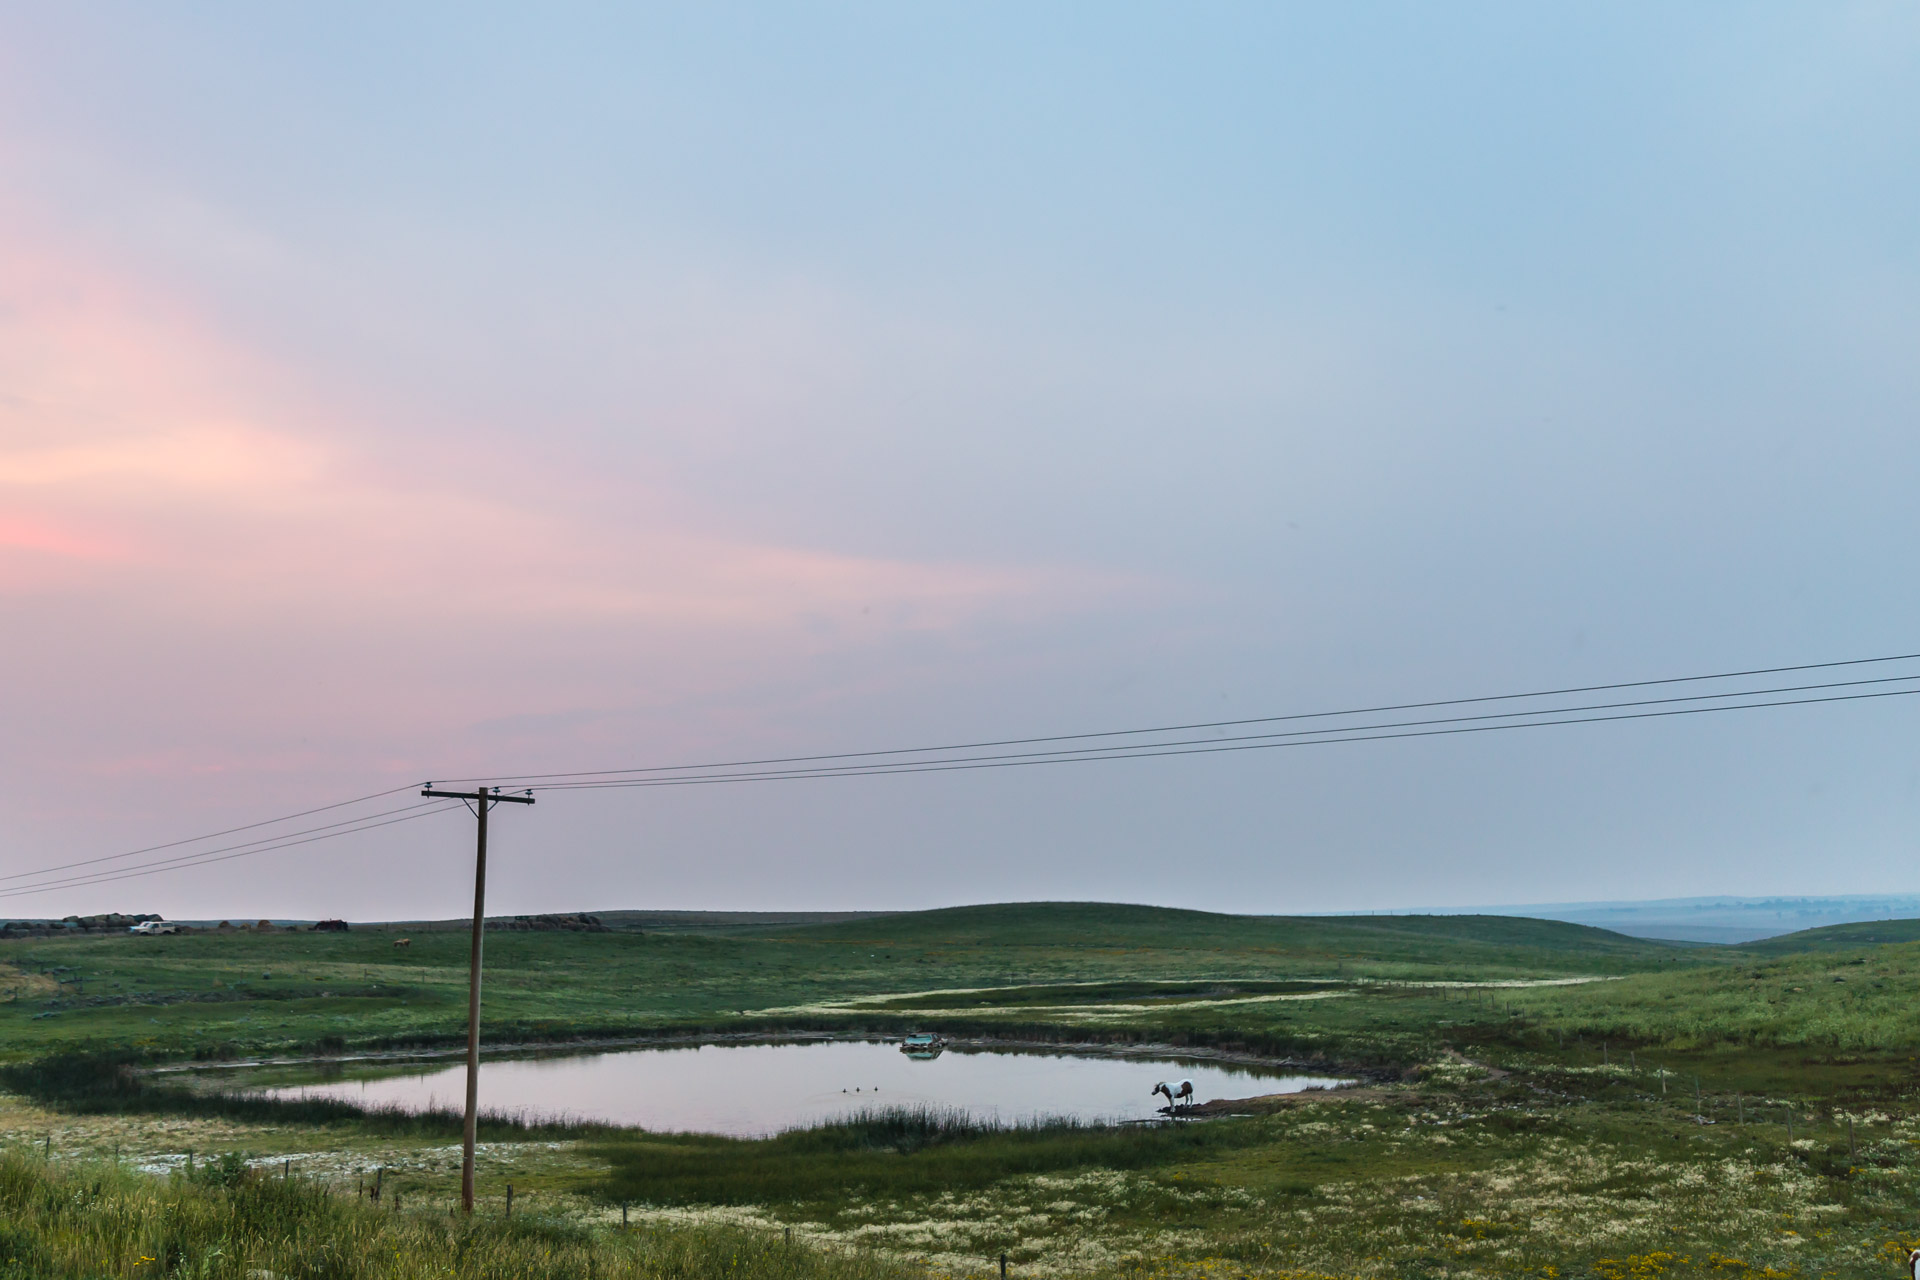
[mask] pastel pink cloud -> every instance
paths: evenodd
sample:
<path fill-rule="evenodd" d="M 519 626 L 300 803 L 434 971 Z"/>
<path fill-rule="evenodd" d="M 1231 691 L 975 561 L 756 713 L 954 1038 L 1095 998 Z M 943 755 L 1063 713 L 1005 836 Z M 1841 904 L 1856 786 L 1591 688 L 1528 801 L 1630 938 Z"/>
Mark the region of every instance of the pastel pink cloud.
<path fill-rule="evenodd" d="M 18 232 L 0 236 L 0 595 L 58 590 L 65 610 L 36 641 L 13 640 L 9 656 L 35 672 L 35 699 L 72 740 L 47 746 L 81 774 L 273 774 L 323 768 L 327 747 L 287 749 L 285 740 L 317 733 L 364 744 L 428 737 L 483 712 L 537 714 L 599 702 L 694 696 L 806 675 L 815 656 L 882 649 L 890 638 L 1060 617 L 1143 591 L 1141 582 L 1059 566 L 936 561 L 742 536 L 726 511 L 693 509 L 635 462 L 611 476 L 538 455 L 480 467 L 446 458 L 441 438 L 375 403 L 374 419 L 339 417 L 303 369 L 279 367 L 182 301 L 104 267 L 55 236 L 31 241 Z M 500 671 L 477 708 L 466 681 Z M 622 500 L 579 502 L 574 494 L 612 492 Z"/>

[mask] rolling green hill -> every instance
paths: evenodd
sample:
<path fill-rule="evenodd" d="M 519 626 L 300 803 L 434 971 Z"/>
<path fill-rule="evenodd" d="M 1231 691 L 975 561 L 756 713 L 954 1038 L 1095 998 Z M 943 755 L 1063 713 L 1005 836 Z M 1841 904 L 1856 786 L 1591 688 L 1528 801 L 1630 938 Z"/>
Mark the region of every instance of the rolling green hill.
<path fill-rule="evenodd" d="M 1764 955 L 1785 955 L 1818 951 L 1849 951 L 1883 944 L 1920 942 L 1920 919 L 1909 919 L 1839 924 L 1801 931 L 1741 945 L 1740 950 Z"/>
<path fill-rule="evenodd" d="M 795 940 L 903 947 L 988 948 L 1084 948 L 1108 950 L 1203 951 L 1280 954 L 1298 958 L 1391 960 L 1429 964 L 1520 963 L 1546 970 L 1620 972 L 1700 961 L 1699 949 L 1628 937 L 1595 927 L 1519 917 L 1454 915 L 1321 917 L 1245 916 L 1138 905 L 1073 902 L 1039 902 L 967 906 L 898 914 L 793 929 L 782 935 Z"/>

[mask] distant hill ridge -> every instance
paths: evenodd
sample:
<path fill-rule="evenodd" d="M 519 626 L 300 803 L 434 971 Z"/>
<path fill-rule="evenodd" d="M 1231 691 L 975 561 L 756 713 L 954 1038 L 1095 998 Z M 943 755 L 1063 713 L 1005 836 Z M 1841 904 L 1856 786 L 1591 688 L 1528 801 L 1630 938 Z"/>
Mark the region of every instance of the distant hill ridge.
<path fill-rule="evenodd" d="M 679 933 L 843 944 L 954 947 L 1066 947 L 1270 953 L 1313 958 L 1427 961 L 1450 955 L 1462 961 L 1498 961 L 1570 972 L 1623 971 L 1672 962 L 1681 954 L 1705 947 L 1760 955 L 1856 949 L 1878 945 L 1920 942 L 1920 910 L 1911 918 L 1839 922 L 1731 944 L 1649 937 L 1584 922 L 1519 914 L 1517 909 L 1464 912 L 1338 915 L 1240 915 L 1144 904 L 1044 901 L 964 905 L 913 911 L 749 911 L 613 910 L 555 916 L 489 918 L 489 929 L 574 928 L 620 932 Z M 355 922 L 353 928 L 426 932 L 468 929 L 467 919 Z M 57 930 L 59 921 L 14 921 L 10 933 L 41 935 Z M 96 917 L 112 921 L 118 933 L 137 917 Z M 1750 900 L 1784 906 L 1797 900 Z M 276 927 L 307 923 L 275 920 Z"/>
<path fill-rule="evenodd" d="M 878 913 L 855 919 L 777 930 L 778 936 L 826 941 L 973 946 L 1150 946 L 1163 948 L 1257 950 L 1391 957 L 1396 952 L 1431 955 L 1436 944 L 1459 950 L 1464 958 L 1473 951 L 1556 953 L 1567 958 L 1659 959 L 1664 954 L 1724 945 L 1637 937 L 1587 924 L 1506 914 L 1420 914 L 1329 916 L 1236 915 L 1148 905 L 1083 902 L 1033 902 L 971 905 L 898 913 Z M 1730 946 L 1729 950 L 1766 954 L 1851 950 L 1876 945 L 1920 942 L 1920 918 L 1834 924 Z"/>
<path fill-rule="evenodd" d="M 1235 915 L 1147 905 L 1076 902 L 1033 902 L 972 905 L 892 914 L 779 930 L 771 934 L 796 941 L 884 946 L 946 947 L 1140 949 L 1259 953 L 1324 959 L 1429 962 L 1438 957 L 1478 963 L 1505 963 L 1543 971 L 1602 972 L 1633 970 L 1673 961 L 1687 946 L 1632 938 L 1591 926 L 1497 915 L 1368 916 L 1336 917 Z"/>
<path fill-rule="evenodd" d="M 1502 914 L 1589 924 L 1638 937 L 1729 944 L 1739 944 L 1835 925 L 1920 918 L 1920 894 L 1822 895 L 1718 896 L 1648 900 L 1519 904 L 1459 909 L 1464 914 Z"/>
<path fill-rule="evenodd" d="M 1920 918 L 1846 923 L 1815 928 L 1740 945 L 1739 950 L 1763 954 L 1788 954 L 1812 951 L 1830 951 L 1853 950 L 1878 945 L 1920 942 Z"/>

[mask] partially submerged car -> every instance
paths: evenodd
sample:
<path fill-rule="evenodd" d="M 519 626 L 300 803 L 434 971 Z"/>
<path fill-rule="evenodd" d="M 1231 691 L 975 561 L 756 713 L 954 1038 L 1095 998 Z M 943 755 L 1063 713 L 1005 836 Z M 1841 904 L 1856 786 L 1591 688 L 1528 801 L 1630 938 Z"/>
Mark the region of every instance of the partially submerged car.
<path fill-rule="evenodd" d="M 946 1046 L 946 1041 L 936 1033 L 911 1033 L 904 1038 L 901 1045 L 902 1052 L 912 1059 L 929 1060 L 938 1057 Z"/>

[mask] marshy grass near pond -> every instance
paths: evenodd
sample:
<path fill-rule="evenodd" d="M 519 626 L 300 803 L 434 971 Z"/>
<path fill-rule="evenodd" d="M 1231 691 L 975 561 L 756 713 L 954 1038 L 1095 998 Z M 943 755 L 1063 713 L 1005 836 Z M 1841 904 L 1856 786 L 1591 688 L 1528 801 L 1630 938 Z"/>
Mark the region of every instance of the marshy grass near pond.
<path fill-rule="evenodd" d="M 845 1203 L 875 1195 L 898 1196 L 981 1188 L 1011 1177 L 1090 1168 L 1137 1170 L 1223 1153 L 1258 1139 L 1255 1129 L 1226 1123 L 1104 1125 L 1063 1118 L 1003 1121 L 935 1107 L 874 1108 L 839 1120 L 758 1139 L 625 1132 L 588 1144 L 589 1153 L 607 1162 L 612 1172 L 594 1191 L 610 1201 L 673 1205 L 690 1204 Z"/>
<path fill-rule="evenodd" d="M 74 1115 L 164 1116 L 318 1128 L 350 1128 L 358 1132 L 396 1137 L 459 1140 L 463 1126 L 463 1114 L 450 1109 L 412 1110 L 396 1106 L 369 1107 L 326 1097 L 274 1097 L 239 1089 L 204 1090 L 138 1070 L 139 1060 L 123 1052 L 70 1052 L 0 1066 L 0 1087 L 38 1103 Z M 482 1110 L 478 1136 L 484 1141 L 523 1141 L 533 1139 L 576 1139 L 610 1133 L 614 1126 L 560 1117 L 511 1115 Z"/>
<path fill-rule="evenodd" d="M 483 1113 L 479 1137 L 488 1142 L 575 1140 L 609 1171 L 583 1189 L 602 1202 L 662 1205 L 816 1204 L 979 1188 L 1013 1177 L 1089 1169 L 1144 1170 L 1225 1153 L 1259 1140 L 1257 1129 L 1230 1122 L 1107 1125 L 1059 1117 L 1004 1120 L 933 1106 L 866 1109 L 851 1116 L 758 1139 L 701 1134 L 663 1134 L 584 1122 L 550 1121 Z M 72 1114 L 182 1116 L 428 1140 L 458 1141 L 462 1117 L 453 1111 L 409 1111 L 322 1098 L 272 1098 L 244 1092 L 207 1092 L 140 1073 L 114 1054 L 66 1054 L 0 1068 L 0 1084 Z"/>

